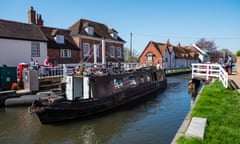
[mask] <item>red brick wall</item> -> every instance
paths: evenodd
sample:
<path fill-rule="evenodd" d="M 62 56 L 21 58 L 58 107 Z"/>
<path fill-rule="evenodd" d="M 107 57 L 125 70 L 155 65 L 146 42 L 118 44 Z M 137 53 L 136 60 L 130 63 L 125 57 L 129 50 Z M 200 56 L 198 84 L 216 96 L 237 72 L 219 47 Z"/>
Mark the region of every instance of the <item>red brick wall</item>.
<path fill-rule="evenodd" d="M 116 62 L 123 61 L 124 56 L 123 53 L 123 44 L 112 43 L 108 42 L 105 41 L 105 46 L 106 54 L 105 52 L 107 60 L 108 61 Z M 97 40 L 83 39 L 82 38 L 82 43 L 81 48 L 83 47 L 83 43 L 89 43 L 90 45 L 90 57 L 84 57 L 83 55 L 84 51 L 82 49 L 81 52 L 81 56 L 83 57 L 83 61 L 85 62 L 89 62 L 93 63 L 94 61 L 93 52 L 93 48 L 94 44 L 99 44 L 99 57 L 97 59 L 98 62 L 101 62 L 102 60 L 102 41 Z M 110 58 L 110 46 L 114 46 L 115 48 L 115 57 L 114 58 Z M 119 47 L 120 47 L 122 51 L 122 58 L 118 58 L 117 55 L 117 50 L 116 48 Z"/>
<path fill-rule="evenodd" d="M 149 47 L 146 47 L 144 52 L 141 56 L 140 59 L 140 63 L 146 63 L 144 62 L 150 63 L 154 65 L 156 65 L 159 61 L 161 65 L 162 61 L 162 57 L 160 53 L 152 43 L 151 43 L 147 46 Z M 155 61 L 148 61 L 146 56 L 149 52 L 153 53 L 155 55 L 154 60 Z"/>
<path fill-rule="evenodd" d="M 80 61 L 79 52 L 80 54 L 79 50 L 71 50 L 71 58 L 61 58 L 60 49 L 52 49 L 48 48 L 48 54 L 50 63 L 64 64 L 67 63 L 79 63 Z"/>
<path fill-rule="evenodd" d="M 98 40 L 84 39 L 82 37 L 81 41 L 79 38 L 73 38 L 75 43 L 79 48 L 79 50 L 71 50 L 71 58 L 61 58 L 61 56 L 60 49 L 54 49 L 48 48 L 48 52 L 49 60 L 51 63 L 56 63 L 60 64 L 67 63 L 78 63 L 81 61 L 85 62 L 89 62 L 93 63 L 94 62 L 93 53 L 93 48 L 94 44 L 99 44 L 99 56 L 97 59 L 98 62 L 102 62 L 102 41 Z M 105 40 L 106 57 L 107 61 L 115 62 L 119 62 L 119 61 L 123 62 L 124 58 L 124 55 L 123 44 L 114 43 L 106 42 Z M 92 57 L 84 57 L 83 55 L 83 51 L 82 46 L 83 48 L 83 43 L 89 43 L 90 45 L 90 56 Z M 115 48 L 115 58 L 110 58 L 110 46 L 114 46 Z M 122 57 L 120 58 L 117 57 L 117 47 L 120 47 L 121 49 Z"/>

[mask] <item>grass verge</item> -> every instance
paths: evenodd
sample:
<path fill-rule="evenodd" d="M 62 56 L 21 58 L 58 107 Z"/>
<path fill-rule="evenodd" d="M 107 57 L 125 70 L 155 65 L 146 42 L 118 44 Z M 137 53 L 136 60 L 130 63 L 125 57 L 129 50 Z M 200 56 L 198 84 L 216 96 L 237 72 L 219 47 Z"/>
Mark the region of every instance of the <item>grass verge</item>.
<path fill-rule="evenodd" d="M 177 141 L 178 144 L 213 144 L 222 143 L 229 144 L 235 144 L 240 143 L 240 96 L 238 92 L 234 90 L 230 89 L 225 89 L 220 81 L 216 81 L 212 84 L 204 87 L 201 93 L 198 101 L 192 111 L 191 117 L 200 117 L 207 118 L 207 126 L 205 131 L 205 135 L 203 140 L 195 138 L 188 138 L 181 136 Z"/>
<path fill-rule="evenodd" d="M 175 69 L 173 70 L 166 70 L 166 75 L 169 75 L 167 76 L 172 75 L 184 73 L 188 73 L 192 71 L 191 69 Z"/>

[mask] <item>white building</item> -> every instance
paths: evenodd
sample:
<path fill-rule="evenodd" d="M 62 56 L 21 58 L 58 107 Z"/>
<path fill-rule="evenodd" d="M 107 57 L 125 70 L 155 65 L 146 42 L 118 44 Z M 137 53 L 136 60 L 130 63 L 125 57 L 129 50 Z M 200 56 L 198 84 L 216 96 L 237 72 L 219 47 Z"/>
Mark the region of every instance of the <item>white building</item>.
<path fill-rule="evenodd" d="M 20 63 L 27 63 L 29 62 L 31 57 L 35 60 L 39 60 L 39 63 L 43 63 L 43 62 L 47 55 L 47 39 L 40 29 L 38 25 L 20 23 L 18 22 L 3 20 L 0 19 L 0 65 L 15 66 L 16 66 Z"/>

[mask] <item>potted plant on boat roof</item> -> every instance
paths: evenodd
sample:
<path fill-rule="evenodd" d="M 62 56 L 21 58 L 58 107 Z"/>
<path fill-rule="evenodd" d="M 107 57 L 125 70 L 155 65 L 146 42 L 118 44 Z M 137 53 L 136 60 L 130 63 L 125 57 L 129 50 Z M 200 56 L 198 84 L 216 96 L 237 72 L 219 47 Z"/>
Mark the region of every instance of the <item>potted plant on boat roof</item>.
<path fill-rule="evenodd" d="M 236 53 L 237 58 L 236 63 L 236 70 L 237 70 L 236 74 L 239 75 L 240 75 L 240 51 L 239 49 Z"/>

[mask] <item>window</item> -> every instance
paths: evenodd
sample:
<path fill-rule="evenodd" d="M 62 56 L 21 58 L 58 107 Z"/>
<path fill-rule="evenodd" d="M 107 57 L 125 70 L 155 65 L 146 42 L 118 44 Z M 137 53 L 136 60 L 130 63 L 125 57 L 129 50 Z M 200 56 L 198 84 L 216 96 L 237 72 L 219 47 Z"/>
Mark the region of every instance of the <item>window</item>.
<path fill-rule="evenodd" d="M 168 62 L 168 58 L 165 58 L 165 62 Z"/>
<path fill-rule="evenodd" d="M 61 49 L 61 57 L 64 58 L 71 58 L 71 50 L 69 49 Z"/>
<path fill-rule="evenodd" d="M 64 36 L 62 35 L 56 35 L 55 38 L 56 43 L 60 44 L 64 44 Z"/>
<path fill-rule="evenodd" d="M 146 77 L 147 81 L 148 82 L 152 81 L 151 80 L 150 76 L 147 75 Z"/>
<path fill-rule="evenodd" d="M 83 46 L 84 56 L 89 56 L 90 54 L 90 44 L 88 43 L 83 43 Z"/>
<path fill-rule="evenodd" d="M 144 77 L 142 76 L 140 76 L 140 82 L 143 83 L 144 83 Z"/>
<path fill-rule="evenodd" d="M 113 80 L 114 86 L 115 89 L 119 89 L 123 87 L 123 83 L 122 79 L 115 79 Z"/>
<path fill-rule="evenodd" d="M 112 32 L 114 33 L 111 33 L 112 38 L 116 39 L 117 41 L 118 36 L 116 32 Z"/>
<path fill-rule="evenodd" d="M 94 44 L 94 48 L 96 48 L 96 54 L 98 58 L 99 56 L 99 45 L 98 44 Z"/>
<path fill-rule="evenodd" d="M 40 43 L 38 42 L 32 42 L 31 45 L 31 56 L 34 57 L 40 57 Z"/>
<path fill-rule="evenodd" d="M 136 80 L 135 76 L 130 76 L 129 79 L 129 84 L 130 86 L 135 87 L 136 85 Z"/>
<path fill-rule="evenodd" d="M 146 56 L 148 61 L 153 61 L 155 56 L 154 54 L 150 53 L 149 52 Z"/>
<path fill-rule="evenodd" d="M 115 47 L 114 46 L 110 46 L 110 57 L 115 57 Z"/>
<path fill-rule="evenodd" d="M 122 58 L 121 48 L 119 46 L 117 49 L 117 56 L 118 58 Z"/>
<path fill-rule="evenodd" d="M 93 36 L 94 32 L 94 28 L 92 27 L 86 27 L 85 30 L 88 34 Z"/>
<path fill-rule="evenodd" d="M 153 61 L 153 56 L 152 55 L 148 55 L 147 58 L 147 60 L 152 61 Z"/>

